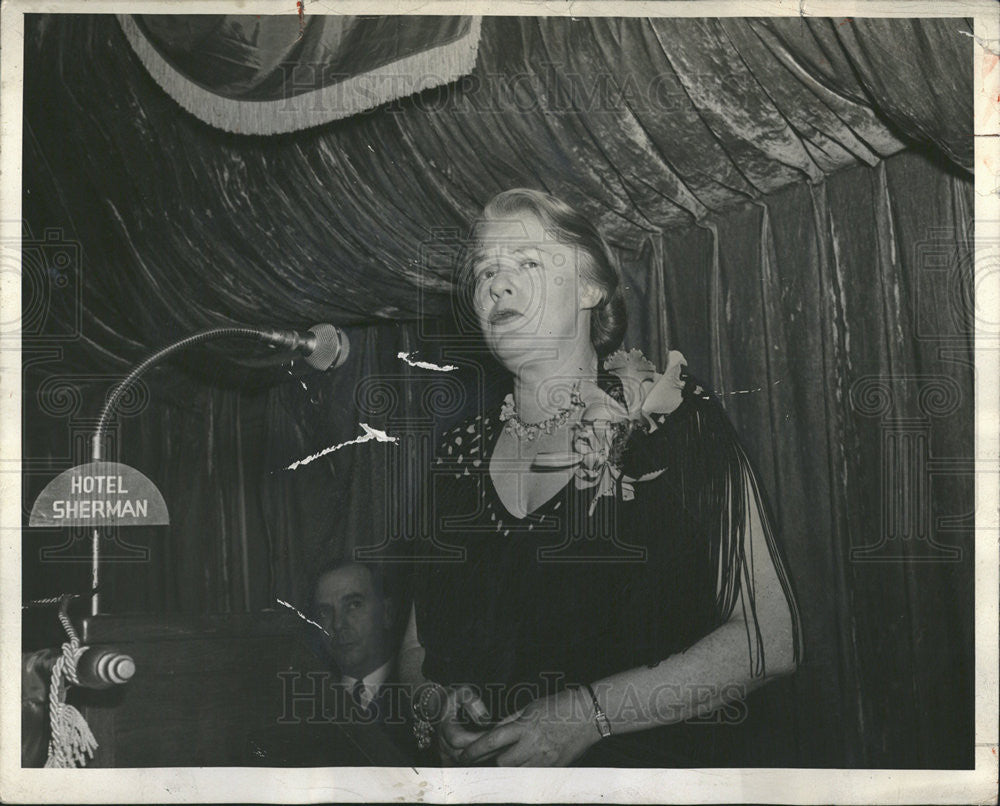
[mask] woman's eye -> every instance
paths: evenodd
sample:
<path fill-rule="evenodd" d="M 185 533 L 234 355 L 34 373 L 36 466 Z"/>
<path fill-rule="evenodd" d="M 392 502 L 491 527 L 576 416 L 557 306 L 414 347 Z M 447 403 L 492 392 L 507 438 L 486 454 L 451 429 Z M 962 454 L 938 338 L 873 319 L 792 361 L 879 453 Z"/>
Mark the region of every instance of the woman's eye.
<path fill-rule="evenodd" d="M 535 260 L 529 259 L 522 262 L 521 265 L 522 268 L 531 270 L 536 269 L 540 267 L 540 263 Z"/>

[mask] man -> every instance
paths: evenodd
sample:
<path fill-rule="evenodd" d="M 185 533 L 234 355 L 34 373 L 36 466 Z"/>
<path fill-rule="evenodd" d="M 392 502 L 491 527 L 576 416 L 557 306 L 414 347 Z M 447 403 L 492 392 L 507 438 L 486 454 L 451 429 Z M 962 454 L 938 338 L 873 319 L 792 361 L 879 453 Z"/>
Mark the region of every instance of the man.
<path fill-rule="evenodd" d="M 375 742 L 371 763 L 386 764 L 432 763 L 433 755 L 418 752 L 413 734 L 410 688 L 402 685 L 397 675 L 396 652 L 400 637 L 395 629 L 395 601 L 385 592 L 383 579 L 376 567 L 350 560 L 343 560 L 321 570 L 316 580 L 313 597 L 314 617 L 326 632 L 333 662 L 340 676 L 340 691 L 344 698 L 340 712 L 342 721 L 363 725 L 374 725 L 392 745 L 396 754 L 390 759 L 383 742 Z M 356 738 L 360 741 L 366 738 L 363 730 Z"/>
<path fill-rule="evenodd" d="M 316 620 L 327 633 L 333 660 L 341 677 L 341 684 L 364 716 L 385 722 L 402 715 L 386 695 L 394 673 L 393 628 L 393 601 L 384 593 L 381 577 L 372 568 L 357 562 L 347 560 L 336 563 L 320 573 L 314 590 L 314 609 Z"/>
<path fill-rule="evenodd" d="M 306 633 L 310 657 L 292 661 L 304 674 L 283 689 L 282 719 L 250 737 L 249 756 L 250 763 L 274 766 L 408 766 L 416 760 L 416 745 L 412 733 L 410 700 L 395 676 L 394 601 L 384 591 L 381 574 L 374 568 L 346 559 L 321 568 L 312 586 L 312 620 L 323 629 L 323 634 L 311 625 Z M 331 660 L 337 674 L 332 681 L 316 665 L 328 670 Z M 321 716 L 310 710 L 309 704 L 321 704 Z"/>

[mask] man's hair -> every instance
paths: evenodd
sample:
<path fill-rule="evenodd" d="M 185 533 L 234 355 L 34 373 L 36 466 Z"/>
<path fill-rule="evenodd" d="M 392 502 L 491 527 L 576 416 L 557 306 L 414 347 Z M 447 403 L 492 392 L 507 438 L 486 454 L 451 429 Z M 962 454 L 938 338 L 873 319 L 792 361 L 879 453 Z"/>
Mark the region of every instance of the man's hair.
<path fill-rule="evenodd" d="M 329 561 L 321 566 L 312 578 L 310 588 L 310 599 L 311 607 L 315 608 L 316 591 L 320 582 L 326 575 L 339 570 L 355 566 L 366 569 L 370 577 L 374 591 L 379 598 L 386 598 L 385 581 L 383 571 L 379 565 L 356 560 L 350 557 L 346 557 Z"/>

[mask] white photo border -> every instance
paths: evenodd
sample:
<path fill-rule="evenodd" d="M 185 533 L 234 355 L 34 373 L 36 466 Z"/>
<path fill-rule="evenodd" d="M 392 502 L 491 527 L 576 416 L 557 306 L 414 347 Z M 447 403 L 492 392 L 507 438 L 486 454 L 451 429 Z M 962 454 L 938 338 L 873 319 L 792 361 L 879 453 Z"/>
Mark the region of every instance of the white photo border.
<path fill-rule="evenodd" d="M 338 768 L 318 769 L 226 768 L 83 769 L 20 769 L 21 546 L 20 542 L 21 376 L 19 340 L 0 348 L 0 470 L 0 685 L 0 800 L 7 802 L 149 803 L 210 802 L 424 801 L 437 803 L 506 802 L 708 803 L 719 802 L 817 803 L 997 803 L 998 767 L 998 625 L 1000 573 L 998 550 L 998 481 L 1000 477 L 1000 335 L 985 332 L 982 316 L 976 318 L 975 361 L 976 438 L 975 663 L 975 770 L 804 769 L 532 769 Z M 1000 8 L 995 2 L 832 2 L 828 0 L 778 0 L 751 2 L 513 2 L 498 0 L 405 3 L 400 0 L 307 0 L 305 14 L 425 14 L 726 17 L 784 16 L 835 17 L 949 17 L 974 19 L 975 160 L 976 308 L 985 311 L 1000 311 Z M 0 237 L 19 244 L 21 212 L 21 157 L 24 13 L 298 13 L 293 0 L 208 0 L 109 2 L 105 0 L 6 0 L 0 13 L 0 177 Z M 21 310 L 20 274 L 0 271 L 1 321 L 15 321 Z"/>

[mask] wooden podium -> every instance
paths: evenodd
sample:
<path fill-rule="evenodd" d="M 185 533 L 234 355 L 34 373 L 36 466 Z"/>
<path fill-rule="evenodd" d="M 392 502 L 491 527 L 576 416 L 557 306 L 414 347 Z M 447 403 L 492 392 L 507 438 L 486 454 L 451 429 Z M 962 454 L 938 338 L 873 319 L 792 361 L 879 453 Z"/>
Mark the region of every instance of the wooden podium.
<path fill-rule="evenodd" d="M 308 693 L 337 682 L 313 646 L 312 628 L 290 612 L 265 611 L 261 613 L 187 616 L 149 615 L 102 615 L 85 618 L 80 636 L 82 645 L 118 650 L 135 660 L 135 674 L 128 683 L 105 690 L 72 689 L 69 701 L 81 710 L 100 745 L 88 767 L 251 766 L 405 766 L 411 762 L 406 749 L 391 741 L 379 725 L 334 721 L 315 713 Z M 295 702 L 289 700 L 289 685 L 298 693 Z"/>

